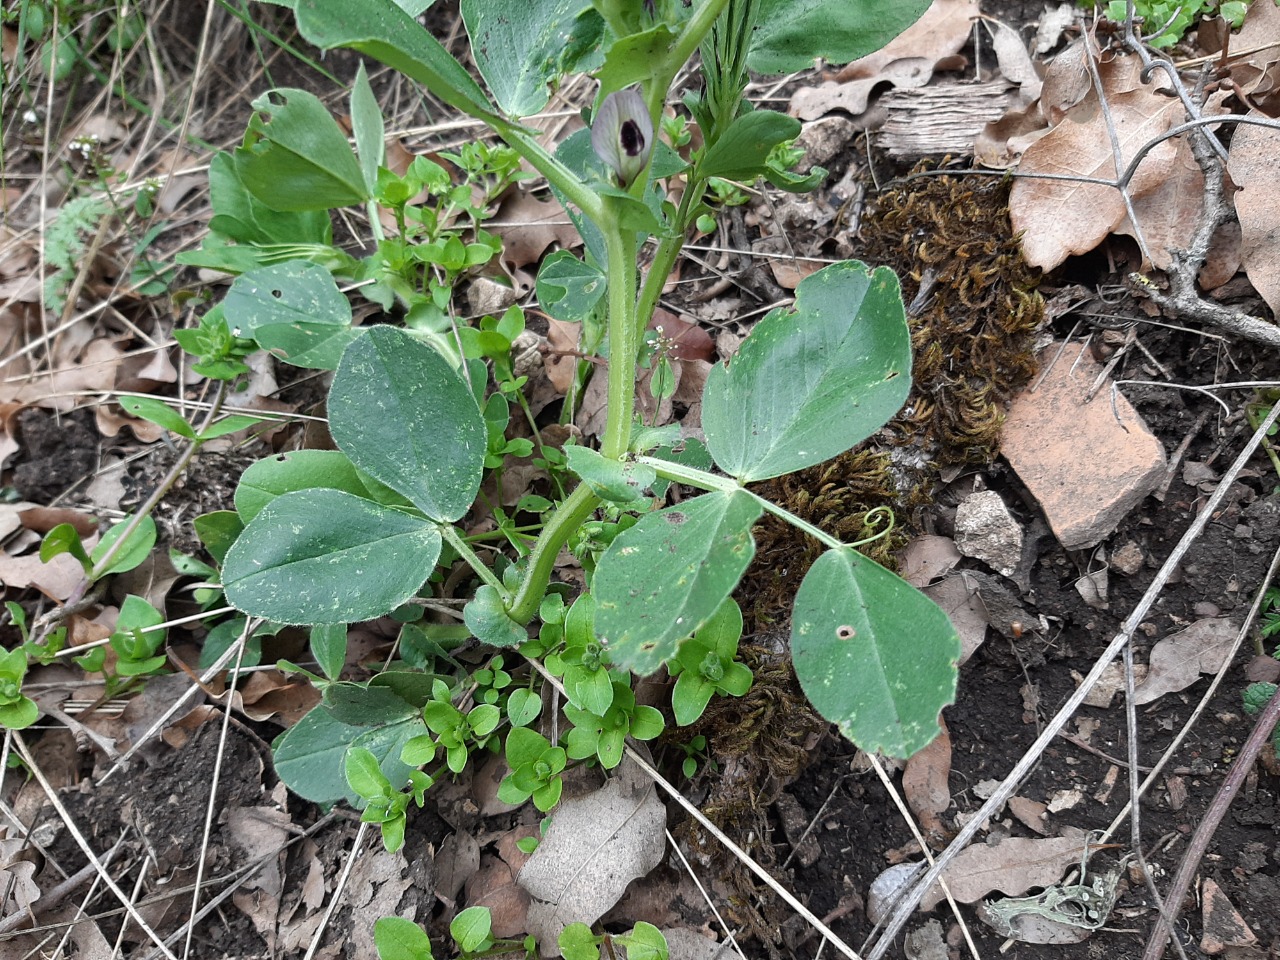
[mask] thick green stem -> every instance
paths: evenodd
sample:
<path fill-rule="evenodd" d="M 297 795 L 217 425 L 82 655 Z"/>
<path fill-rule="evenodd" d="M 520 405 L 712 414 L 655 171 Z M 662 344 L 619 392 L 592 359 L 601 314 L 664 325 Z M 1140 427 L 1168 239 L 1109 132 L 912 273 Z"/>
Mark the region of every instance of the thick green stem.
<path fill-rule="evenodd" d="M 511 619 L 522 624 L 528 623 L 537 612 L 543 598 L 560 549 L 585 521 L 601 502 L 586 484 L 580 484 L 553 513 L 538 539 L 528 559 L 527 572 L 507 611 Z"/>
<path fill-rule="evenodd" d="M 601 448 L 602 455 L 611 459 L 619 459 L 627 452 L 634 411 L 636 378 L 635 371 L 642 338 L 642 329 L 638 326 L 636 316 L 636 235 L 634 230 L 620 225 L 614 216 L 612 223 L 602 224 L 607 254 L 609 365 L 608 363 L 607 418 Z"/>
<path fill-rule="evenodd" d="M 500 137 L 519 153 L 567 199 L 575 205 L 587 216 L 603 228 L 604 206 L 602 199 L 522 128 L 511 123 L 493 127 Z"/>
<path fill-rule="evenodd" d="M 636 321 L 642 335 L 654 313 L 663 289 L 683 248 L 690 215 L 700 202 L 705 192 L 705 181 L 700 180 L 687 185 L 673 225 L 675 233 L 660 242 L 642 287 L 636 310 Z"/>
<path fill-rule="evenodd" d="M 452 546 L 462 558 L 484 582 L 494 587 L 505 602 L 509 599 L 509 592 L 489 566 L 482 561 L 455 527 L 450 524 L 440 524 L 438 528 L 444 540 Z"/>

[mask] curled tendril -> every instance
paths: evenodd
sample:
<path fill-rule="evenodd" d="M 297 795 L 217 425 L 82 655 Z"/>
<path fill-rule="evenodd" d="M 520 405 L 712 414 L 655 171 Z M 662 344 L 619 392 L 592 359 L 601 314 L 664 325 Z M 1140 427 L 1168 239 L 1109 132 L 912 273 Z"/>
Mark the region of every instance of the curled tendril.
<path fill-rule="evenodd" d="M 886 506 L 877 506 L 865 514 L 864 523 L 868 526 L 875 527 L 883 523 L 885 528 L 868 537 L 846 545 L 853 548 L 865 546 L 883 538 L 893 531 L 896 525 L 896 517 L 892 509 Z"/>

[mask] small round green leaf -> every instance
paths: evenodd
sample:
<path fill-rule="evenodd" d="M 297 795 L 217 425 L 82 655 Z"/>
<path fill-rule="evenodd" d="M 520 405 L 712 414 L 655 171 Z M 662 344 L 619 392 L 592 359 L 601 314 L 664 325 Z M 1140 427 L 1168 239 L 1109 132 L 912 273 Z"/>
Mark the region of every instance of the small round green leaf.
<path fill-rule="evenodd" d="M 941 709 L 955 700 L 960 642 L 946 614 L 936 604 L 894 574 L 849 548 L 824 552 L 805 577 L 795 600 L 791 642 L 795 669 L 802 688 L 816 709 L 862 750 L 906 758 L 928 744 L 939 733 L 938 718 Z"/>
<path fill-rule="evenodd" d="M 288 493 L 269 503 L 247 527 L 227 553 L 222 580 L 228 601 L 245 613 L 289 624 L 352 623 L 383 616 L 413 596 L 431 574 L 443 544 L 437 525 L 337 490 L 313 489 Z"/>
<path fill-rule="evenodd" d="M 443 521 L 457 520 L 470 508 L 479 487 L 487 443 L 486 426 L 469 386 L 435 350 L 400 329 L 384 325 L 371 328 L 349 346 L 340 363 L 329 396 L 330 429 L 335 442 L 357 467 L 407 498 L 431 518 Z"/>
<path fill-rule="evenodd" d="M 703 625 L 730 594 L 755 553 L 750 529 L 763 511 L 756 500 L 745 491 L 707 493 L 670 508 L 649 514 L 617 537 L 601 557 L 592 585 L 596 600 L 595 631 L 613 663 L 645 676 L 674 655 L 679 641 Z"/>
<path fill-rule="evenodd" d="M 378 918 L 374 925 L 374 941 L 380 960 L 432 960 L 433 956 L 430 941 L 426 932 L 416 924 L 404 918 L 393 916 Z"/>
<path fill-rule="evenodd" d="M 487 907 L 477 906 L 467 908 L 456 915 L 450 924 L 450 934 L 461 949 L 465 952 L 474 952 L 483 948 L 489 939 L 492 926 L 490 911 Z"/>
<path fill-rule="evenodd" d="M 901 408 L 910 390 L 911 348 L 897 277 L 883 266 L 873 271 L 854 260 L 831 265 L 807 277 L 797 288 L 794 310 L 775 309 L 758 323 L 728 366 L 715 365 L 708 376 L 703 395 L 703 422 L 708 449 L 721 469 L 745 482 L 770 478 L 811 466 L 840 454 L 874 433 Z"/>
<path fill-rule="evenodd" d="M 524 626 L 511 619 L 507 612 L 501 596 L 494 586 L 486 584 L 478 588 L 475 596 L 463 609 L 464 621 L 475 637 L 492 646 L 501 647 L 514 647 L 528 639 L 528 631 Z"/>
<path fill-rule="evenodd" d="M 577 445 L 565 445 L 564 450 L 568 467 L 582 479 L 602 499 L 619 503 L 630 503 L 641 498 L 658 478 L 653 467 L 637 462 L 612 460 L 589 448 Z"/>

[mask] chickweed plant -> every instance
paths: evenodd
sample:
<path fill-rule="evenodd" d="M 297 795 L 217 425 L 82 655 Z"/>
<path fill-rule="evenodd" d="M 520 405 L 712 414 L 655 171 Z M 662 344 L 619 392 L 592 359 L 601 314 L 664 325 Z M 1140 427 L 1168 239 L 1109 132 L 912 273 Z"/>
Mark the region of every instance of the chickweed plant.
<path fill-rule="evenodd" d="M 205 569 L 244 617 L 218 635 L 219 650 L 254 630 L 308 626 L 314 669 L 321 702 L 274 743 L 277 773 L 299 795 L 320 803 L 353 802 L 393 850 L 403 843 L 407 809 L 480 755 L 501 754 L 509 770 L 498 796 L 553 815 L 570 764 L 617 767 L 631 744 L 695 722 L 714 698 L 745 695 L 753 676 L 737 656 L 744 622 L 732 595 L 754 553 L 752 528 L 766 512 L 792 523 L 826 547 L 796 589 L 790 649 L 798 679 L 816 709 L 862 748 L 905 758 L 935 738 L 940 710 L 954 699 L 959 642 L 944 612 L 893 573 L 751 490 L 750 484 L 809 468 L 871 437 L 900 409 L 910 391 L 911 344 L 896 276 L 851 260 L 823 268 L 800 283 L 793 303 L 761 318 L 732 361 L 712 368 L 702 397 L 702 433 L 639 422 L 636 395 L 640 365 L 664 360 L 645 334 L 685 240 L 758 178 L 795 193 L 814 189 L 826 171 L 796 174 L 798 121 L 745 100 L 749 73 L 783 75 L 823 59 L 844 63 L 877 50 L 922 14 L 929 0 L 460 0 L 478 80 L 416 21 L 424 0 L 287 0 L 304 38 L 322 49 L 347 47 L 386 64 L 490 132 L 439 163 L 419 156 L 400 174 L 386 167 L 384 121 L 363 66 L 349 95 L 354 145 L 318 98 L 298 89 L 274 89 L 258 99 L 241 147 L 210 164 L 211 235 L 186 261 L 236 275 L 225 298 L 179 338 L 203 375 L 234 385 L 257 349 L 304 368 L 333 372 L 326 405 L 335 450 L 304 450 L 259 460 L 242 475 L 232 510 L 199 517 L 195 527 L 219 567 Z M 495 198 L 531 168 L 548 182 L 582 237 L 581 255 L 564 249 L 544 258 L 536 282 L 540 310 L 582 327 L 581 356 L 561 418 L 570 423 L 589 377 L 606 378 L 607 419 L 597 444 L 554 444 L 540 432 L 513 349 L 526 327 L 521 305 L 468 323 L 455 310 L 455 289 L 501 254 L 501 238 L 485 228 Z M 522 120 L 544 109 L 555 87 L 584 72 L 599 85 L 584 128 L 550 150 Z M 399 631 L 395 658 L 368 683 L 343 680 L 349 624 L 388 617 Z M 122 683 L 160 668 L 159 614 L 138 606 L 111 639 Z M 545 496 L 528 494 L 510 514 L 486 497 L 497 530 L 473 535 L 462 524 L 487 487 L 516 465 L 540 467 L 549 477 Z M 46 552 L 71 552 L 95 580 L 151 548 L 154 526 L 87 555 L 71 531 L 51 533 Z M 593 956 L 618 944 L 635 956 L 666 955 L 646 927 L 606 943 L 587 929 L 567 931 L 566 955 Z M 0 663 L 0 721 L 16 727 L 33 719 L 21 686 L 29 651 Z M 332 213 L 350 206 L 367 211 L 369 254 L 359 258 L 334 245 Z M 134 402 L 130 409 L 196 444 L 210 437 L 158 402 Z M 670 715 L 637 701 L 632 680 L 664 671 L 673 678 Z M 358 327 L 343 284 L 404 322 Z M 427 949 L 408 927 L 384 920 L 379 942 L 388 951 Z M 553 580 L 566 548 L 583 567 L 585 591 Z M 463 955 L 491 948 L 478 913 L 475 928 L 455 931 Z M 707 741 L 685 747 L 684 772 L 695 772 Z M 672 102 L 676 77 L 692 77 L 682 99 Z M 675 484 L 686 496 L 665 505 Z"/>

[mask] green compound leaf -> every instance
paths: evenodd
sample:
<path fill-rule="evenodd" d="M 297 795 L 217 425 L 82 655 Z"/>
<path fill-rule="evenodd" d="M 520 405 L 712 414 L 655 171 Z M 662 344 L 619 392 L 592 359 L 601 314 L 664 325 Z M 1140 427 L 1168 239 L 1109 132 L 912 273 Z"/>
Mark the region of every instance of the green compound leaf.
<path fill-rule="evenodd" d="M 938 713 L 955 699 L 960 642 L 947 616 L 936 604 L 886 569 L 848 548 L 825 552 L 807 573 L 795 600 L 791 644 L 795 671 L 805 694 L 824 717 L 838 725 L 843 735 L 865 750 L 905 758 L 927 745 L 938 734 Z"/>
<path fill-rule="evenodd" d="M 815 58 L 821 57 L 835 64 L 845 64 L 878 50 L 917 20 L 930 5 L 931 0 L 863 0 L 853 3 L 842 0 L 761 0 L 748 55 L 748 67 L 755 72 L 778 75 L 810 68 Z"/>
<path fill-rule="evenodd" d="M 632 461 L 625 462 L 606 458 L 596 451 L 578 445 L 565 445 L 564 450 L 568 467 L 584 481 L 596 495 L 607 501 L 618 503 L 630 503 L 643 497 L 645 493 L 656 481 L 657 475 L 653 467 Z"/>
<path fill-rule="evenodd" d="M 366 331 L 349 346 L 340 363 L 329 396 L 330 429 L 335 442 L 357 467 L 402 495 L 433 519 L 452 522 L 469 510 L 479 488 L 488 438 L 481 413 L 467 383 L 431 348 L 397 327 L 377 326 Z"/>
<path fill-rule="evenodd" d="M 474 117 L 505 123 L 484 92 L 463 66 L 426 30 L 394 0 L 362 0 L 358 4 L 346 0 L 291 0 L 300 31 L 307 40 L 321 48 L 349 47 L 381 61 L 420 83 L 447 104 Z"/>
<path fill-rule="evenodd" d="M 326 269 L 308 261 L 294 260 L 246 272 L 233 282 L 224 301 L 224 315 L 238 335 L 253 339 L 280 359 L 294 366 L 316 369 L 335 369 L 345 348 L 361 331 L 352 328 L 351 306 Z"/>
<path fill-rule="evenodd" d="M 432 960 L 433 954 L 428 934 L 416 924 L 404 918 L 393 916 L 378 918 L 374 925 L 374 943 L 380 960 Z"/>
<path fill-rule="evenodd" d="M 223 570 L 223 585 L 228 601 L 245 613 L 287 624 L 354 623 L 382 616 L 412 597 L 432 573 L 443 542 L 435 524 L 337 490 L 311 489 L 284 494 L 267 505 L 246 528 L 228 552 Z"/>
<path fill-rule="evenodd" d="M 756 500 L 744 491 L 707 493 L 674 507 L 651 513 L 616 538 L 600 559 L 592 585 L 596 601 L 595 632 L 607 649 L 610 661 L 642 675 L 650 674 L 675 654 L 679 641 L 704 624 L 730 594 L 755 553 L 750 530 L 763 511 Z"/>
<path fill-rule="evenodd" d="M 573 65 L 574 59 L 597 42 L 604 26 L 597 15 L 583 15 L 592 8 L 591 0 L 462 0 L 461 11 L 478 69 L 500 107 L 515 119 L 541 111 L 550 98 L 549 85 Z"/>
<path fill-rule="evenodd" d="M 728 366 L 713 366 L 703 393 L 703 424 L 709 450 L 720 468 L 744 482 L 767 479 L 817 464 L 844 452 L 879 429 L 904 404 L 911 386 L 910 339 L 896 275 L 885 267 L 872 271 L 857 261 L 845 261 L 817 271 L 797 286 L 794 310 L 776 309 L 759 322 Z"/>
<path fill-rule="evenodd" d="M 260 96 L 252 104 L 257 113 L 252 117 L 242 146 L 235 153 L 236 169 L 243 184 L 259 201 L 274 210 L 286 212 L 314 211 L 359 204 L 370 197 L 359 165 L 346 136 L 323 102 L 310 92 L 282 87 Z"/>

